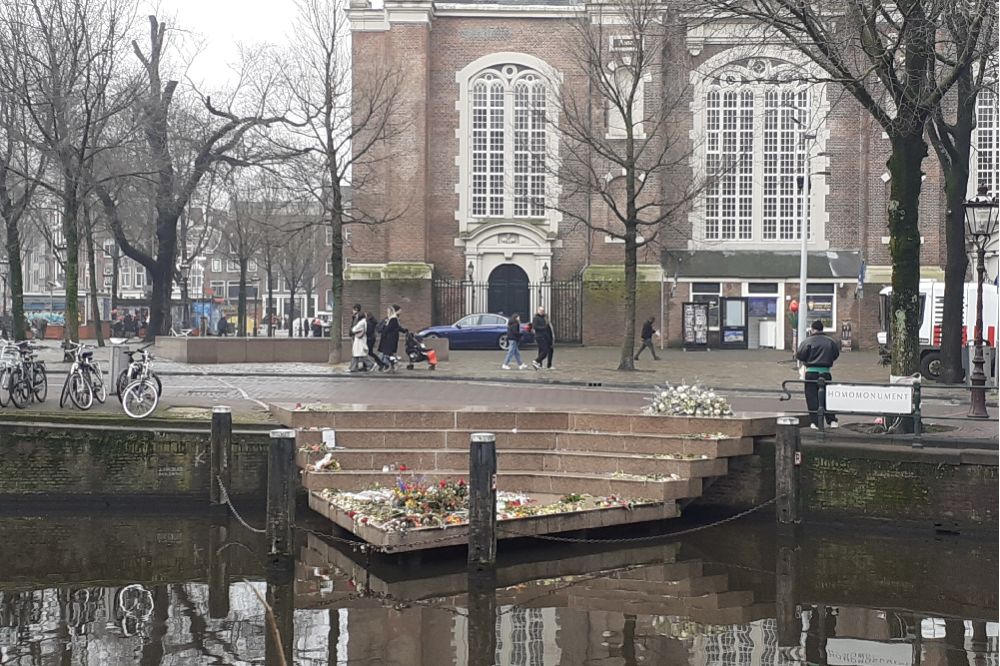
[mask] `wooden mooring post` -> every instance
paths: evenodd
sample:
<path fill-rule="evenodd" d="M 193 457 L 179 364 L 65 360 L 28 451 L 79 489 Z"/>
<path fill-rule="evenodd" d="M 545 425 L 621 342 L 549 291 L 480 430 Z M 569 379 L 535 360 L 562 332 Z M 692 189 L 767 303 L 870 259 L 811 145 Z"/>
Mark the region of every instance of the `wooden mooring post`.
<path fill-rule="evenodd" d="M 793 538 L 779 536 L 776 563 L 776 621 L 778 633 L 778 647 L 783 648 L 794 648 L 800 645 L 801 624 L 801 609 L 797 604 L 797 561 L 798 551 Z"/>
<path fill-rule="evenodd" d="M 470 567 L 493 567 L 496 562 L 496 489 L 497 457 L 495 435 L 491 433 L 472 433 L 470 444 L 469 518 L 468 563 Z"/>
<path fill-rule="evenodd" d="M 224 500 L 225 492 L 231 491 L 232 433 L 232 419 L 231 406 L 213 406 L 211 425 L 210 452 L 210 466 L 211 470 L 210 489 L 210 497 L 212 513 L 216 514 L 229 512 Z"/>
<path fill-rule="evenodd" d="M 227 542 L 227 535 L 228 529 L 226 525 L 214 521 L 210 528 L 209 543 L 208 602 L 209 616 L 214 619 L 224 619 L 229 615 L 230 609 L 229 596 L 228 549 L 223 548 Z"/>
<path fill-rule="evenodd" d="M 271 617 L 266 617 L 265 638 L 265 666 L 293 666 L 294 630 L 294 570 L 291 566 L 280 569 L 269 569 L 266 576 L 267 583 L 266 600 L 271 610 Z"/>
<path fill-rule="evenodd" d="M 293 543 L 292 528 L 295 518 L 295 486 L 297 471 L 295 460 L 295 431 L 290 429 L 277 429 L 270 432 L 270 446 L 268 460 L 266 526 L 267 557 L 270 564 L 279 567 L 292 561 L 292 549 Z"/>
<path fill-rule="evenodd" d="M 778 417 L 775 450 L 776 490 L 776 517 L 779 528 L 784 525 L 793 525 L 801 522 L 801 504 L 800 489 L 802 457 L 798 417 Z"/>

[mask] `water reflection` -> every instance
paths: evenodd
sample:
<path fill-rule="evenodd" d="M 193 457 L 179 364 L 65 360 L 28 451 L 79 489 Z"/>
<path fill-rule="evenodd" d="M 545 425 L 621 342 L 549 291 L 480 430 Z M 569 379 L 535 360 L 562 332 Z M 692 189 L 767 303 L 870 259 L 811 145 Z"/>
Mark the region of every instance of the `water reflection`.
<path fill-rule="evenodd" d="M 496 570 L 470 576 L 460 551 L 381 559 L 301 533 L 300 556 L 293 572 L 266 571 L 257 557 L 262 545 L 238 525 L 212 524 L 209 519 L 165 516 L 0 519 L 0 662 L 5 666 L 279 664 L 279 652 L 298 665 L 514 666 L 637 666 L 645 664 L 740 665 L 768 664 L 997 665 L 997 543 L 938 541 L 849 533 L 804 535 L 783 551 L 766 524 L 719 527 L 681 542 L 662 541 L 627 549 L 525 543 L 504 545 Z M 272 606 L 284 650 L 278 650 L 257 592 Z M 93 548 L 115 543 L 98 559 Z"/>

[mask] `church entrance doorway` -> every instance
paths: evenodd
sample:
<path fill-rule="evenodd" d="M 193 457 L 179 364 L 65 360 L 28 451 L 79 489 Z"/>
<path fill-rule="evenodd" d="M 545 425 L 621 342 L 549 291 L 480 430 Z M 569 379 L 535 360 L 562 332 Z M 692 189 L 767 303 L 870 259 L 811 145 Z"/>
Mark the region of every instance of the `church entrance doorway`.
<path fill-rule="evenodd" d="M 523 321 L 530 320 L 528 316 L 530 307 L 529 294 L 529 280 L 525 270 L 514 264 L 503 264 L 494 269 L 489 276 L 488 285 L 488 311 L 492 313 L 501 313 L 508 317 L 514 313 L 519 313 Z"/>

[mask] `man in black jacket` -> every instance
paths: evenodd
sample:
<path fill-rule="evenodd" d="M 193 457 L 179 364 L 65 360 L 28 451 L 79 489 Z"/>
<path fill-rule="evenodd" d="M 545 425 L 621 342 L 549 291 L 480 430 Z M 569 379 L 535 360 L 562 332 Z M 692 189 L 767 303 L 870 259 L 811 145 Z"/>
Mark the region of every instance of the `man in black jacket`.
<path fill-rule="evenodd" d="M 805 366 L 806 371 L 804 377 L 807 382 L 804 389 L 806 401 L 810 414 L 812 429 L 818 429 L 819 388 L 817 383 L 811 383 L 822 377 L 826 382 L 830 382 L 832 378 L 830 370 L 840 353 L 839 345 L 831 338 L 824 333 L 824 328 L 821 321 L 815 320 L 812 325 L 813 334 L 801 343 L 795 357 Z M 836 415 L 831 412 L 824 412 L 825 420 L 830 428 L 835 428 L 839 426 Z"/>
<path fill-rule="evenodd" d="M 543 361 L 547 363 L 547 369 L 552 370 L 554 336 L 552 330 L 551 325 L 545 313 L 545 307 L 539 307 L 532 321 L 532 329 L 539 351 L 537 358 L 531 363 L 536 370 L 541 370 Z"/>
<path fill-rule="evenodd" d="M 655 317 L 649 317 L 643 325 L 640 336 L 642 343 L 640 350 L 635 355 L 634 360 L 638 360 L 643 350 L 649 348 L 653 356 L 653 360 L 661 360 L 656 354 L 655 347 L 653 346 L 652 339 L 654 335 L 654 327 Z"/>

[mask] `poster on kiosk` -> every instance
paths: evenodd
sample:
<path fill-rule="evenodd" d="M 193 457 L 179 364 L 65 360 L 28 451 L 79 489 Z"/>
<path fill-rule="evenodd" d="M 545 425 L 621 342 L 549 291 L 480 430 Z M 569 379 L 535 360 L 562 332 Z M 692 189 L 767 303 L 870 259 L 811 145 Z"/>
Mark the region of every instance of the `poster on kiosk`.
<path fill-rule="evenodd" d="M 693 350 L 708 350 L 709 321 L 709 303 L 685 302 L 683 306 L 683 347 L 684 351 Z"/>

